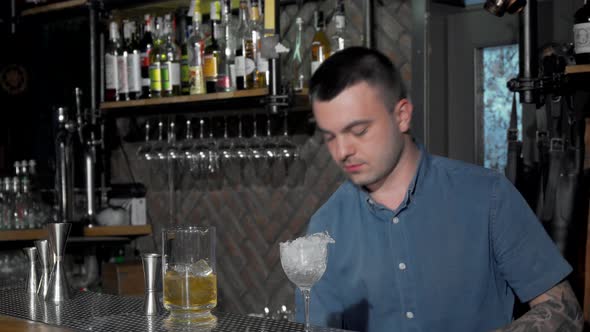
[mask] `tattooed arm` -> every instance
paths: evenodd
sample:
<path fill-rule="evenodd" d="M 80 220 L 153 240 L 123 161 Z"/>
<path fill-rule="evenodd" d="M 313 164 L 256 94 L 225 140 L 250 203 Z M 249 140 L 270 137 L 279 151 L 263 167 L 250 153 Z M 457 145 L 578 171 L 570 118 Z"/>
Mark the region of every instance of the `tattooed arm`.
<path fill-rule="evenodd" d="M 584 322 L 581 308 L 568 282 L 564 281 L 529 302 L 531 309 L 521 317 L 505 327 L 494 331 L 501 332 L 520 332 L 529 331 L 533 332 L 558 331 L 582 331 Z"/>

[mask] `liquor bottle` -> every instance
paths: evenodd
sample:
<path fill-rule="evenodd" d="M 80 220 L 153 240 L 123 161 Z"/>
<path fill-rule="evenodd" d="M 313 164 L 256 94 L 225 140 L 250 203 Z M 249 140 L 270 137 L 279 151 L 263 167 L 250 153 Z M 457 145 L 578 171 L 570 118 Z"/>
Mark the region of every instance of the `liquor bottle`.
<path fill-rule="evenodd" d="M 314 24 L 316 32 L 315 32 L 311 46 L 312 57 L 311 62 L 311 73 L 312 75 L 324 60 L 328 58 L 331 52 L 330 49 L 330 44 L 328 39 L 324 31 L 325 26 L 323 12 L 321 11 L 314 11 Z"/>
<path fill-rule="evenodd" d="M 128 59 L 129 55 L 127 45 L 127 40 L 123 39 L 119 44 L 119 46 L 117 58 L 119 87 L 119 100 L 129 100 L 129 96 L 128 94 L 129 90 L 128 79 Z M 123 20 L 122 26 L 123 30 L 123 37 L 128 27 L 128 20 Z"/>
<path fill-rule="evenodd" d="M 166 14 L 164 22 L 164 38 L 165 42 L 162 47 L 162 51 L 160 57 L 162 84 L 162 94 L 164 97 L 177 96 L 181 94 L 180 77 L 180 58 L 181 56 L 179 48 L 175 41 L 175 36 L 171 14 Z"/>
<path fill-rule="evenodd" d="M 205 47 L 205 39 L 206 39 L 201 26 L 202 22 L 202 18 L 200 10 L 200 0 L 194 0 L 194 10 L 192 19 L 193 23 L 192 25 L 193 30 L 187 41 L 187 49 L 189 60 L 189 93 L 192 95 L 206 93 L 204 80 L 203 67 L 203 59 Z"/>
<path fill-rule="evenodd" d="M 261 56 L 261 47 L 263 27 L 263 23 L 260 12 L 259 0 L 252 0 L 251 6 L 250 25 L 256 65 L 256 68 L 254 80 L 254 88 L 265 88 L 267 84 L 268 66 L 268 60 Z"/>
<path fill-rule="evenodd" d="M 118 62 L 118 58 L 120 46 L 120 42 L 118 26 L 117 22 L 111 22 L 109 26 L 109 41 L 106 47 L 104 59 L 105 67 L 105 101 L 114 101 L 119 100 L 119 85 Z"/>
<path fill-rule="evenodd" d="M 23 218 L 23 197 L 22 193 L 20 189 L 20 179 L 16 176 L 12 178 L 11 188 L 11 192 L 14 199 L 13 204 L 11 209 L 12 213 L 12 219 L 10 223 L 13 229 L 25 229 L 25 222 Z"/>
<path fill-rule="evenodd" d="M 300 16 L 296 18 L 297 31 L 295 43 L 289 59 L 288 68 L 288 73 L 287 78 L 289 82 L 295 91 L 302 91 L 306 83 L 306 77 L 304 73 L 302 52 L 303 53 L 302 47 L 303 33 L 303 20 Z"/>
<path fill-rule="evenodd" d="M 8 208 L 7 201 L 8 199 L 7 192 L 4 187 L 4 178 L 0 178 L 0 230 L 2 230 L 7 229 L 5 221 L 5 215 Z"/>
<path fill-rule="evenodd" d="M 574 16 L 574 32 L 575 54 L 575 59 L 577 64 L 590 64 L 590 4 L 585 0 L 584 2 L 584 6 L 577 10 Z"/>
<path fill-rule="evenodd" d="M 142 98 L 151 98 L 150 81 L 150 54 L 154 47 L 154 42 L 152 33 L 153 27 L 153 23 L 151 15 L 147 14 L 144 17 L 144 26 L 143 35 L 141 39 L 140 45 L 141 57 L 141 78 L 142 90 L 141 94 Z"/>
<path fill-rule="evenodd" d="M 154 45 L 149 57 L 150 59 L 150 65 L 149 70 L 151 98 L 156 98 L 162 96 L 162 82 L 160 54 L 162 45 L 163 44 L 162 39 L 161 29 L 162 25 L 162 17 L 156 17 L 156 20 L 154 32 Z"/>
<path fill-rule="evenodd" d="M 232 40 L 236 36 L 232 36 L 231 15 L 231 4 L 229 0 L 223 0 L 222 7 L 222 18 L 220 28 L 219 30 L 221 34 L 217 39 L 220 45 L 221 51 L 219 54 L 217 66 L 217 77 L 216 92 L 225 92 L 232 91 L 231 71 L 230 67 L 233 63 L 235 48 L 234 44 Z"/>
<path fill-rule="evenodd" d="M 127 60 L 127 69 L 128 93 L 129 99 L 135 100 L 140 98 L 142 90 L 141 77 L 141 65 L 139 45 L 136 24 L 134 21 L 129 21 L 126 30 L 124 30 L 124 38 L 126 41 L 128 57 Z"/>
<path fill-rule="evenodd" d="M 212 93 L 216 92 L 217 79 L 218 73 L 217 71 L 218 67 L 219 54 L 221 51 L 219 41 L 221 34 L 221 18 L 220 16 L 221 8 L 219 0 L 215 0 L 211 2 L 210 18 L 212 35 L 211 35 L 210 44 L 205 48 L 203 72 L 204 72 L 207 93 Z"/>
<path fill-rule="evenodd" d="M 346 20 L 344 6 L 344 0 L 338 0 L 336 11 L 333 18 L 335 25 L 335 32 L 331 39 L 331 50 L 332 54 L 343 49 L 351 46 L 351 39 L 347 33 L 346 28 Z"/>
<path fill-rule="evenodd" d="M 253 87 L 255 67 L 252 38 L 249 32 L 249 23 L 248 0 L 240 0 L 239 15 L 238 25 L 236 29 L 236 46 L 235 57 L 236 89 L 241 90 L 248 89 Z"/>
<path fill-rule="evenodd" d="M 176 15 L 177 23 L 177 29 L 176 40 L 178 41 L 181 55 L 180 62 L 180 75 L 181 95 L 188 95 L 190 90 L 189 83 L 189 71 L 188 52 L 187 43 L 189 31 L 188 30 L 186 16 L 181 13 Z"/>
<path fill-rule="evenodd" d="M 228 75 L 230 79 L 230 86 L 231 90 L 235 90 L 236 86 L 235 65 L 235 56 L 237 40 L 236 37 L 236 26 L 233 19 L 233 15 L 231 13 L 231 0 L 223 0 L 222 7 L 222 16 L 223 38 L 224 42 L 223 49 L 227 63 L 226 66 L 228 71 Z"/>
<path fill-rule="evenodd" d="M 23 227 L 24 228 L 32 229 L 38 227 L 38 217 L 39 207 L 35 204 L 32 193 L 30 189 L 30 180 L 26 177 L 21 180 L 21 207 L 20 205 Z"/>

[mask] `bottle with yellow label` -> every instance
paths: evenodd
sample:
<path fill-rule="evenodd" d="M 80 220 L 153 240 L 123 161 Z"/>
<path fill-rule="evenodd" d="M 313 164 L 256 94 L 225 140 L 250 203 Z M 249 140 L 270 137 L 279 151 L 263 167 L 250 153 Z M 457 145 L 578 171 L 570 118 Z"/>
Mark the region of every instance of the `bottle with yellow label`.
<path fill-rule="evenodd" d="M 202 25 L 202 16 L 200 10 L 200 6 L 201 0 L 194 0 L 194 11 L 192 19 L 193 25 L 193 30 L 187 41 L 187 47 L 189 67 L 189 93 L 192 95 L 206 93 L 205 83 L 203 69 L 203 59 L 205 47 L 205 36 L 202 30 L 201 23 Z"/>
<path fill-rule="evenodd" d="M 210 20 L 211 22 L 211 31 L 212 31 L 210 44 L 205 49 L 203 70 L 205 78 L 206 88 L 207 93 L 212 93 L 216 92 L 218 72 L 218 65 L 219 55 L 221 51 L 221 48 L 219 44 L 219 40 L 221 36 L 221 5 L 219 0 L 215 0 L 211 2 Z"/>
<path fill-rule="evenodd" d="M 250 27 L 250 33 L 252 37 L 252 41 L 253 45 L 256 64 L 254 88 L 264 88 L 267 86 L 268 64 L 268 59 L 264 58 L 261 53 L 262 34 L 264 29 L 260 11 L 259 0 L 252 0 L 251 4 Z"/>
<path fill-rule="evenodd" d="M 311 73 L 312 75 L 322 62 L 326 60 L 330 56 L 331 52 L 330 42 L 327 37 L 324 30 L 325 25 L 323 11 L 315 11 L 314 13 L 315 29 L 316 31 L 314 35 L 311 47 L 312 54 L 311 65 Z"/>
<path fill-rule="evenodd" d="M 150 84 L 151 98 L 161 97 L 162 93 L 161 63 L 160 60 L 162 51 L 161 47 L 163 43 L 162 36 L 162 18 L 157 16 L 156 21 L 154 35 L 155 38 L 153 48 L 149 56 L 150 61 L 149 72 Z"/>

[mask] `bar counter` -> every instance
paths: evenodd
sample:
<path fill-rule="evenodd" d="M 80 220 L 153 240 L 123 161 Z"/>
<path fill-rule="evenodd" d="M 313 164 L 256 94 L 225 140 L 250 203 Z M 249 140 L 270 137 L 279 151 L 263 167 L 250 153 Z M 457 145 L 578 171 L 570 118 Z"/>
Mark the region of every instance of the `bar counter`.
<path fill-rule="evenodd" d="M 172 322 L 164 309 L 162 314 L 157 316 L 143 316 L 143 300 L 138 298 L 117 296 L 86 291 L 73 291 L 70 299 L 59 304 L 44 301 L 26 292 L 24 282 L 10 282 L 0 281 L 0 325 L 2 331 L 11 331 L 69 332 L 78 331 L 109 332 L 117 331 L 134 332 L 161 332 L 178 331 L 221 332 L 304 332 L 303 324 L 285 321 L 274 320 L 217 311 L 213 311 L 218 320 L 216 327 L 209 329 L 202 329 Z M 318 332 L 338 332 L 343 330 L 323 328 L 314 328 Z"/>

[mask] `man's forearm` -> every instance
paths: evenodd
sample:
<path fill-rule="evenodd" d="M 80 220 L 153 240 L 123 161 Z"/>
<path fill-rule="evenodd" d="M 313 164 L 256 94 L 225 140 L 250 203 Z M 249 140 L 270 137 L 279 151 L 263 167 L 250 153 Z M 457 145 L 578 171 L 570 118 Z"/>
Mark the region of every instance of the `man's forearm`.
<path fill-rule="evenodd" d="M 579 304 L 568 282 L 562 282 L 546 293 L 548 299 L 540 303 L 533 305 L 529 311 L 511 324 L 495 331 L 513 332 L 522 331 L 536 331 L 540 332 L 549 331 L 582 331 L 583 327 L 583 315 Z"/>

